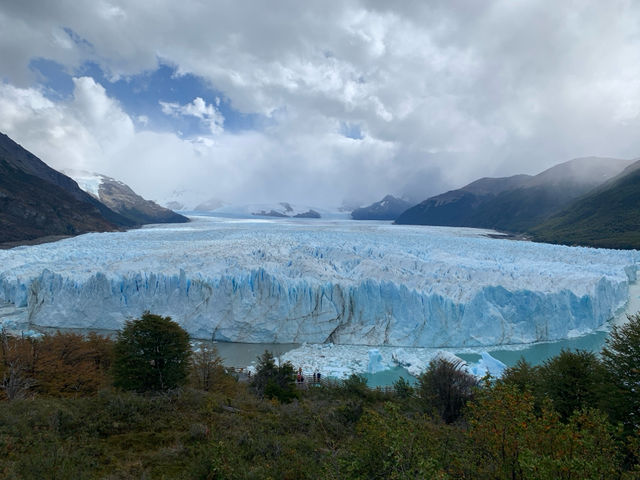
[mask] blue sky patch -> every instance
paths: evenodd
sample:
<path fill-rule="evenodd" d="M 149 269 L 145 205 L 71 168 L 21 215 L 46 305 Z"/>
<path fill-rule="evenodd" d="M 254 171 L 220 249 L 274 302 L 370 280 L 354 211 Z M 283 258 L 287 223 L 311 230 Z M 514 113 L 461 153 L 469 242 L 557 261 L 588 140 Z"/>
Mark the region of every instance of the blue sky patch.
<path fill-rule="evenodd" d="M 348 138 L 359 140 L 363 139 L 363 135 L 359 124 L 346 122 L 340 122 L 340 134 Z"/>
<path fill-rule="evenodd" d="M 68 99 L 72 95 L 74 86 L 72 78 L 82 76 L 91 77 L 105 88 L 108 96 L 117 100 L 125 112 L 135 120 L 143 116 L 149 121 L 145 124 L 138 123 L 138 127 L 157 131 L 169 131 L 176 132 L 186 137 L 210 134 L 208 124 L 197 117 L 180 115 L 168 115 L 163 112 L 160 102 L 175 103 L 182 105 L 190 104 L 197 97 L 202 98 L 206 103 L 215 105 L 224 118 L 224 130 L 231 133 L 249 130 L 261 130 L 270 120 L 263 115 L 241 113 L 233 108 L 230 101 L 222 92 L 212 88 L 201 78 L 190 74 L 178 75 L 172 66 L 162 64 L 155 70 L 128 77 L 122 77 L 115 81 L 110 80 L 97 63 L 87 62 L 73 72 L 69 72 L 60 63 L 44 58 L 40 58 L 30 61 L 30 69 L 36 73 L 38 81 L 44 88 L 44 94 L 52 100 Z"/>

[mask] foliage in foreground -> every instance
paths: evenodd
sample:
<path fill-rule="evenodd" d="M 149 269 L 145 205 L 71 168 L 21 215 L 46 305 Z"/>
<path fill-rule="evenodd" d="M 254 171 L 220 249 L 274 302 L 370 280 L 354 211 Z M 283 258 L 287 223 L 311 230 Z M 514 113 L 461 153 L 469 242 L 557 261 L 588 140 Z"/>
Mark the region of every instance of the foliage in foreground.
<path fill-rule="evenodd" d="M 173 479 L 360 479 L 379 478 L 402 479 L 640 479 L 640 434 L 632 415 L 635 397 L 628 393 L 637 391 L 636 373 L 640 317 L 632 317 L 629 324 L 614 331 L 602 360 L 584 352 L 564 352 L 535 368 L 521 361 L 499 381 L 483 383 L 471 389 L 472 395 L 461 400 L 450 392 L 469 392 L 456 367 L 435 361 L 415 388 L 403 380 L 387 391 L 368 389 L 362 376 L 302 389 L 292 383 L 293 368 L 276 366 L 270 353 L 263 355 L 253 384 L 239 382 L 226 373 L 214 349 L 200 345 L 189 363 L 188 384 L 179 390 L 140 394 L 115 390 L 104 370 L 114 345 L 107 339 L 74 337 L 62 334 L 39 340 L 3 339 L 1 374 L 6 381 L 11 375 L 11 365 L 21 365 L 23 378 L 34 380 L 23 395 L 4 402 L 0 414 L 0 478 Z M 83 382 L 54 379 L 47 383 L 40 376 L 40 358 L 52 358 L 62 365 L 84 365 Z M 616 385 L 615 393 L 607 403 L 603 386 Z M 617 357 L 631 361 L 630 368 L 617 369 Z M 270 394 L 269 385 L 281 394 L 291 387 L 295 395 Z M 455 422 L 445 413 L 458 404 Z M 70 390 L 70 385 L 92 385 L 89 389 Z M 21 355 L 32 363 L 13 362 Z M 443 409 L 443 399 L 452 399 L 451 405 Z"/>

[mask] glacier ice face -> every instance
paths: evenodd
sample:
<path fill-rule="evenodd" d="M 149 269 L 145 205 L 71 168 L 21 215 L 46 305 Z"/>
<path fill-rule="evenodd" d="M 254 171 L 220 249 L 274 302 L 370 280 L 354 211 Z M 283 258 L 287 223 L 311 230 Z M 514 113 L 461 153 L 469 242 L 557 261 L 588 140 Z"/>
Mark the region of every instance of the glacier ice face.
<path fill-rule="evenodd" d="M 28 320 L 35 325 L 74 328 L 120 329 L 126 319 L 139 316 L 144 310 L 173 317 L 195 337 L 253 343 L 323 343 L 428 347 L 468 347 L 554 340 L 592 331 L 606 322 L 627 301 L 629 281 L 635 280 L 638 252 L 587 249 L 487 238 L 481 230 L 458 228 L 395 226 L 379 222 L 308 220 L 226 219 L 202 216 L 185 225 L 156 225 L 126 232 L 88 234 L 54 243 L 0 251 L 0 299 L 27 310 Z"/>

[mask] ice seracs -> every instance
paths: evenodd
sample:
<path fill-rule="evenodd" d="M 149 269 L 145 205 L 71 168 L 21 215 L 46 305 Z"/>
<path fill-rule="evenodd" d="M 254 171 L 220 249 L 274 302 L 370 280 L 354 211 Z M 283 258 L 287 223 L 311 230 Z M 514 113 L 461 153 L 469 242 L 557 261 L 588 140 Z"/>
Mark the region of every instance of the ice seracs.
<path fill-rule="evenodd" d="M 78 328 L 119 329 L 127 318 L 139 316 L 145 310 L 173 317 L 196 338 L 258 343 L 321 343 L 423 347 L 478 347 L 563 339 L 578 332 L 587 333 L 603 325 L 628 299 L 628 283 L 635 280 L 638 252 L 577 248 L 486 238 L 483 231 L 457 228 L 395 226 L 370 222 L 221 219 L 202 216 L 184 225 L 159 225 L 126 232 L 89 234 L 51 244 L 0 251 L 0 299 L 24 310 L 32 325 Z"/>

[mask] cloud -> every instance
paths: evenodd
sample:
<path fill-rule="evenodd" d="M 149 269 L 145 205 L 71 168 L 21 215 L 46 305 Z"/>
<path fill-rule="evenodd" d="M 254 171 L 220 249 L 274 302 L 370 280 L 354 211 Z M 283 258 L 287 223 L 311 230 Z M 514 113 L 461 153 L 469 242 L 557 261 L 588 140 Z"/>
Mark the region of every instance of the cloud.
<path fill-rule="evenodd" d="M 290 114 L 283 114 L 277 126 L 266 132 L 246 132 L 242 134 L 219 133 L 214 137 L 182 138 L 175 133 L 136 130 L 135 123 L 122 109 L 118 102 L 107 96 L 103 87 L 88 77 L 74 78 L 74 94 L 65 102 L 52 102 L 36 89 L 21 89 L 8 84 L 0 84 L 0 129 L 57 169 L 77 169 L 100 172 L 123 180 L 149 199 L 168 199 L 174 190 L 190 189 L 200 193 L 203 199 L 215 197 L 234 202 L 288 200 L 321 205 L 340 205 L 343 198 L 358 192 L 384 189 L 393 173 L 394 144 L 367 137 L 355 141 L 338 133 L 338 125 L 327 125 L 324 117 L 318 116 L 310 122 L 317 132 L 328 131 L 324 134 L 311 134 L 302 127 L 300 119 Z M 211 116 L 211 106 L 195 101 L 189 104 L 175 107 L 179 113 L 190 112 L 205 119 Z M 379 175 L 380 170 L 387 171 L 389 175 Z"/>
<path fill-rule="evenodd" d="M 224 117 L 218 109 L 212 104 L 208 104 L 200 97 L 196 97 L 190 104 L 183 105 L 173 102 L 158 101 L 162 108 L 162 112 L 168 115 L 179 116 L 192 116 L 200 119 L 208 127 L 212 134 L 216 135 L 223 132 Z M 216 103 L 218 107 L 221 101 L 216 97 Z"/>
<path fill-rule="evenodd" d="M 0 8 L 0 79 L 4 79 L 1 127 L 28 138 L 29 145 L 61 161 L 87 161 L 140 184 L 142 190 L 160 195 L 169 183 L 195 184 L 228 201 L 236 198 L 292 200 L 323 197 L 326 203 L 340 203 L 342 198 L 359 198 L 366 202 L 408 188 L 413 194 L 426 196 L 483 176 L 535 173 L 558 162 L 589 154 L 631 158 L 640 155 L 640 34 L 640 4 L 626 1 L 567 3 L 535 0 L 509 1 L 386 2 L 350 0 L 333 4 L 290 2 L 252 4 L 251 16 L 238 2 L 158 1 L 152 8 L 144 3 L 109 0 L 81 3 L 64 0 L 54 2 L 32 1 L 6 2 Z M 224 130 L 225 120 L 219 106 L 194 95 L 191 103 L 175 103 L 158 97 L 163 113 L 201 121 L 211 134 L 188 139 L 171 132 L 152 132 L 142 117 L 133 122 L 116 98 L 109 98 L 94 80 L 76 75 L 73 99 L 52 102 L 39 90 L 29 63 L 32 58 L 50 58 L 74 73 L 87 61 L 96 63 L 112 78 L 126 78 L 156 69 L 159 61 L 174 66 L 178 75 L 194 74 L 224 96 L 236 111 L 261 115 L 269 120 L 260 131 L 231 134 Z M 146 182 L 131 170 L 135 164 L 162 166 Z M 357 126 L 357 134 L 344 127 Z"/>

